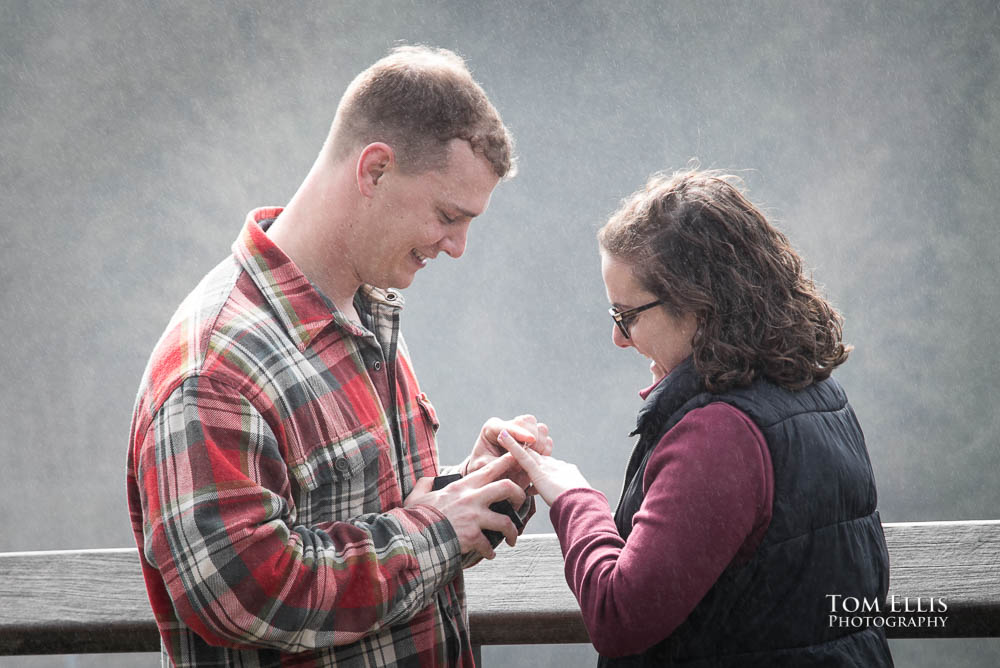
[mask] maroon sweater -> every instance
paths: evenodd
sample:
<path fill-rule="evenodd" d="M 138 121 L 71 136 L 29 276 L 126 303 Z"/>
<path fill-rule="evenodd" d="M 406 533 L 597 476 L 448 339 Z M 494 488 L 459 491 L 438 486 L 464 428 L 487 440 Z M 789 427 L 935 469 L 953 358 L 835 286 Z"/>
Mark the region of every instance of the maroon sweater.
<path fill-rule="evenodd" d="M 645 498 L 633 521 L 633 529 L 627 541 L 619 536 L 607 499 L 601 492 L 587 488 L 571 489 L 558 496 L 549 513 L 561 544 L 567 581 L 578 600 L 592 641 L 599 654 L 612 657 L 638 653 L 664 639 L 684 620 L 730 564 L 748 560 L 758 546 L 770 522 L 773 498 L 773 472 L 767 445 L 758 427 L 742 412 L 726 403 L 713 403 L 690 412 L 661 439 L 651 455 L 643 479 Z"/>

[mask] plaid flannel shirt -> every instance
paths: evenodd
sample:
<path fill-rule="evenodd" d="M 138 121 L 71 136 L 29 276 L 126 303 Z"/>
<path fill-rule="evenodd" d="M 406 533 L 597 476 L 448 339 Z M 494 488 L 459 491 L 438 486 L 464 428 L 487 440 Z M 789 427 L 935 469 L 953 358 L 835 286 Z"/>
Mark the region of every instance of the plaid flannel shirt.
<path fill-rule="evenodd" d="M 206 276 L 180 306 L 155 349 L 142 381 L 133 415 L 128 462 L 128 500 L 146 585 L 162 640 L 164 658 L 177 666 L 420 666 L 473 665 L 458 542 L 451 524 L 429 506 L 402 507 L 417 478 L 438 474 L 435 411 L 418 386 L 398 325 L 402 299 L 398 293 L 364 286 L 356 302 L 366 327 L 348 321 L 263 232 L 281 209 L 260 209 L 251 212 L 230 256 Z"/>

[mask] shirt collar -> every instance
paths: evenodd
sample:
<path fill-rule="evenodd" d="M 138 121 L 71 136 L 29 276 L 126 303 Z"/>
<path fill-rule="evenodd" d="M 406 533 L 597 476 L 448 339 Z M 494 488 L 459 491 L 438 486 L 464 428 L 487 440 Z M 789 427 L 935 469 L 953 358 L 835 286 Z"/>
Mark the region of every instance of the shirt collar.
<path fill-rule="evenodd" d="M 655 381 L 649 386 L 643 389 L 639 390 L 638 393 L 641 399 L 646 400 L 650 394 L 654 391 L 655 388 L 667 378 L 666 374 Z"/>
<path fill-rule="evenodd" d="M 282 211 L 283 207 L 266 207 L 253 210 L 248 214 L 242 231 L 232 246 L 234 256 L 261 292 L 270 307 L 301 351 L 308 347 L 319 332 L 333 321 L 351 335 L 364 336 L 369 333 L 347 319 L 336 307 L 301 271 L 294 263 L 266 234 L 266 230 Z M 402 307 L 404 300 L 399 292 L 392 289 L 386 290 L 364 284 L 359 292 L 361 299 L 391 307 Z"/>

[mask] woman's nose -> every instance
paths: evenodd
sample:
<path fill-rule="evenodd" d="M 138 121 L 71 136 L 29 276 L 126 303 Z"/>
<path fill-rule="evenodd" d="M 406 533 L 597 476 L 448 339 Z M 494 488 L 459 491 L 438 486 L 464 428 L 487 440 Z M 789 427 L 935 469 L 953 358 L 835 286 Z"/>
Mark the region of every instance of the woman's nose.
<path fill-rule="evenodd" d="M 631 339 L 624 336 L 617 324 L 613 324 L 612 327 L 612 340 L 615 345 L 621 348 L 625 348 L 632 347 Z"/>

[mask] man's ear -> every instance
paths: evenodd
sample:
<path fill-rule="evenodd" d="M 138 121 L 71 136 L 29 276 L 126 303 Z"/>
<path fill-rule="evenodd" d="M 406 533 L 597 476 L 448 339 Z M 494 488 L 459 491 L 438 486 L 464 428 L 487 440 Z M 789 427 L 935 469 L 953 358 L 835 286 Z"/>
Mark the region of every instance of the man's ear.
<path fill-rule="evenodd" d="M 362 150 L 358 158 L 356 175 L 358 187 L 362 195 L 368 198 L 374 198 L 376 188 L 388 171 L 395 167 L 395 158 L 393 149 L 388 144 L 377 142 L 368 145 Z"/>

